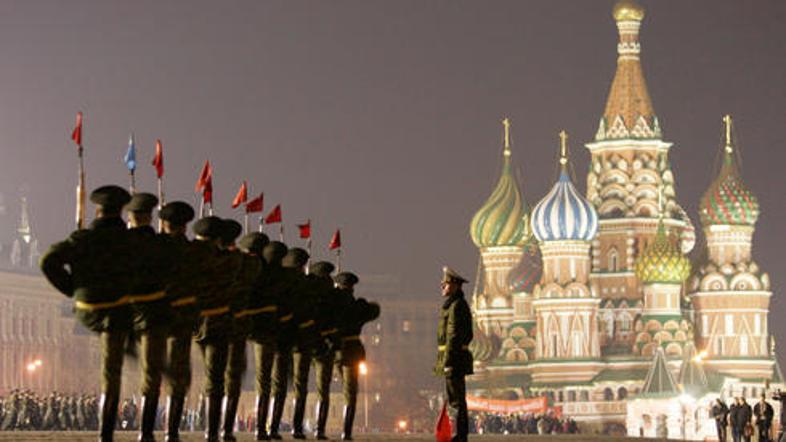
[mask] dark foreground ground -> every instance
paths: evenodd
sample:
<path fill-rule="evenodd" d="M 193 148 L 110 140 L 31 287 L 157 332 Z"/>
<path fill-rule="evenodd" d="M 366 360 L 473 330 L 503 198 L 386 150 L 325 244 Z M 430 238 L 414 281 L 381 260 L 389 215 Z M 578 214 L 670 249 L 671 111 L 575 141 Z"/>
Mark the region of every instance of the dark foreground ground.
<path fill-rule="evenodd" d="M 43 441 L 94 442 L 97 438 L 95 433 L 81 432 L 0 432 L 0 441 Z M 534 442 L 566 442 L 597 441 L 603 439 L 611 439 L 607 436 L 587 435 L 532 436 L 510 435 L 484 435 L 482 436 L 471 436 L 470 439 L 484 442 L 509 441 L 525 439 Z M 407 435 L 403 434 L 373 434 L 367 435 L 359 434 L 355 436 L 355 441 L 404 441 L 408 442 L 431 441 L 435 440 L 434 436 L 430 434 Z M 127 442 L 136 441 L 136 433 L 119 432 L 114 439 L 118 442 Z M 204 441 L 203 433 L 185 433 L 184 442 L 191 442 Z M 237 433 L 238 441 L 253 441 L 253 437 L 247 433 Z M 157 441 L 163 441 L 163 434 L 157 434 Z M 623 441 L 629 438 L 612 438 L 616 441 Z M 638 442 L 646 441 L 646 439 L 632 439 Z M 285 442 L 292 439 L 285 437 Z"/>
<path fill-rule="evenodd" d="M 596 441 L 604 439 L 613 439 L 620 442 L 630 439 L 639 442 L 647 441 L 647 439 L 640 439 L 591 435 L 565 435 L 543 436 L 533 435 L 529 436 L 513 435 L 485 435 L 481 436 L 471 436 L 469 440 L 474 440 L 486 442 L 509 441 L 525 439 L 532 442 L 569 442 Z M 94 442 L 97 438 L 95 433 L 83 432 L 0 432 L 0 441 L 43 441 Z M 384 433 L 382 434 L 356 434 L 354 440 L 359 441 L 404 441 L 408 442 L 431 441 L 436 440 L 432 434 L 400 434 Z M 116 442 L 127 442 L 136 441 L 137 434 L 128 432 L 117 432 L 115 438 Z M 184 442 L 193 442 L 204 441 L 203 433 L 185 433 L 183 438 Z M 237 433 L 238 441 L 246 442 L 255 440 L 250 433 Z M 157 441 L 163 441 L 163 434 L 157 434 Z M 285 437 L 285 441 L 292 439 Z"/>

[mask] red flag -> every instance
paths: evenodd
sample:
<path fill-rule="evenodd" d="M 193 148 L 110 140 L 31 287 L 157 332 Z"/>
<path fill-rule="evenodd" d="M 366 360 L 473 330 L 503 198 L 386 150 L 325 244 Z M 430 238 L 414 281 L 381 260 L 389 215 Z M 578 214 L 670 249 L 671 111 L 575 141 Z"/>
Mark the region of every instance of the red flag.
<path fill-rule="evenodd" d="M 265 219 L 265 223 L 267 224 L 278 223 L 282 222 L 282 216 L 281 207 L 282 206 L 278 205 L 274 207 L 274 208 L 267 216 Z"/>
<path fill-rule="evenodd" d="M 341 237 L 340 230 L 336 230 L 329 244 L 329 250 L 333 250 L 341 248 Z"/>
<path fill-rule="evenodd" d="M 162 178 L 164 174 L 163 148 L 160 140 L 156 140 L 155 156 L 151 164 L 156 168 L 157 176 L 158 178 Z"/>
<path fill-rule="evenodd" d="M 241 186 L 232 203 L 232 208 L 234 209 L 238 207 L 242 204 L 247 202 L 248 197 L 247 192 L 247 184 L 244 180 Z"/>
<path fill-rule="evenodd" d="M 311 224 L 309 219 L 306 224 L 298 225 L 299 230 L 301 239 L 310 239 L 311 235 Z"/>
<path fill-rule="evenodd" d="M 263 208 L 263 194 L 260 194 L 258 197 L 253 199 L 246 204 L 246 213 L 262 212 Z"/>
<path fill-rule="evenodd" d="M 203 201 L 205 204 L 212 203 L 213 186 L 212 185 L 212 176 L 208 176 L 206 181 L 203 187 Z"/>
<path fill-rule="evenodd" d="M 449 416 L 447 412 L 447 401 L 443 405 L 441 413 L 439 415 L 436 425 L 435 434 L 436 438 L 436 442 L 450 442 L 452 438 L 452 431 L 451 424 Z"/>
<path fill-rule="evenodd" d="M 198 192 L 204 188 L 209 181 L 211 184 L 211 192 L 212 190 L 212 168 L 208 159 L 205 163 L 201 172 L 195 188 L 195 192 Z"/>
<path fill-rule="evenodd" d="M 77 146 L 82 146 L 82 125 L 83 115 L 81 111 L 77 113 L 76 120 L 76 125 L 72 133 L 71 139 L 77 144 Z"/>

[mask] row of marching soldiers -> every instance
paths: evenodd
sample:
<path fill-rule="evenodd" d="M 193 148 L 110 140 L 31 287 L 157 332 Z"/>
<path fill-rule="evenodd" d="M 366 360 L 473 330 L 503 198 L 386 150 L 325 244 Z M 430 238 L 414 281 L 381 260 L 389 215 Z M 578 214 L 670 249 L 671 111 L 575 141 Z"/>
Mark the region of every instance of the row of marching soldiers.
<path fill-rule="evenodd" d="M 64 241 L 54 244 L 41 260 L 41 269 L 54 287 L 75 301 L 75 315 L 88 328 L 99 333 L 102 359 L 101 396 L 99 405 L 100 441 L 112 441 L 119 399 L 123 358 L 127 341 L 137 342 L 142 371 L 141 393 L 143 398 L 140 441 L 152 441 L 162 379 L 165 378 L 167 418 L 165 441 L 181 441 L 178 431 L 191 378 L 190 358 L 192 341 L 198 345 L 203 358 L 205 373 L 206 441 L 234 441 L 233 429 L 246 362 L 246 340 L 253 344 L 256 371 L 257 409 L 256 440 L 282 439 L 279 430 L 290 378 L 294 385 L 293 438 L 304 439 L 303 423 L 310 366 L 314 364 L 318 393 L 316 439 L 326 439 L 325 428 L 328 415 L 329 388 L 335 364 L 341 371 L 345 399 L 343 439 L 351 441 L 356 405 L 359 365 L 366 355 L 360 337 L 362 325 L 379 317 L 379 305 L 355 298 L 352 290 L 359 278 L 348 271 L 333 277 L 334 267 L 330 262 L 317 262 L 307 268 L 309 257 L 307 251 L 270 240 L 262 233 L 250 233 L 240 238 L 242 227 L 237 221 L 210 216 L 198 220 L 193 224 L 194 241 L 187 239 L 188 224 L 195 218 L 194 210 L 185 202 L 170 202 L 159 210 L 162 232 L 157 234 L 151 225 L 158 200 L 153 194 L 137 193 L 132 196 L 119 186 L 106 186 L 96 189 L 89 198 L 96 206 L 95 219 L 87 229 L 75 231 Z M 128 214 L 128 222 L 122 219 L 124 207 Z"/>

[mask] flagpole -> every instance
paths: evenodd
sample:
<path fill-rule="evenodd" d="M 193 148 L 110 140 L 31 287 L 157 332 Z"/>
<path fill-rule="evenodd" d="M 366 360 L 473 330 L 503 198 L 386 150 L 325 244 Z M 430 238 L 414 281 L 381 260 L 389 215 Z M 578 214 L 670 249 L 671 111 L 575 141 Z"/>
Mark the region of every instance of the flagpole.
<path fill-rule="evenodd" d="M 79 170 L 78 183 L 76 189 L 76 228 L 80 230 L 84 228 L 85 214 L 85 197 L 86 193 L 85 184 L 85 176 L 83 156 L 83 147 L 80 143 L 78 147 L 78 158 Z"/>
<path fill-rule="evenodd" d="M 337 273 L 340 273 L 341 271 L 342 266 L 341 265 L 341 248 L 337 248 L 336 250 L 337 264 Z"/>
<path fill-rule="evenodd" d="M 162 177 L 157 177 L 157 186 L 159 203 L 158 206 L 159 213 L 158 226 L 159 233 L 163 231 L 163 225 L 162 221 L 160 217 L 160 212 L 163 207 L 165 203 L 163 190 L 163 186 Z"/>
<path fill-rule="evenodd" d="M 212 201 L 208 203 L 209 205 L 208 210 L 208 214 L 209 216 L 213 216 L 214 211 L 213 208 L 213 203 Z"/>
<path fill-rule="evenodd" d="M 133 196 L 134 193 L 136 193 L 135 188 L 135 172 L 136 171 L 132 170 L 129 172 L 130 178 L 130 192 Z"/>
<path fill-rule="evenodd" d="M 312 241 L 310 235 L 309 237 L 306 241 L 306 246 L 309 258 L 308 258 L 307 262 L 306 271 L 306 275 L 310 274 L 309 268 L 310 270 L 310 263 L 312 260 Z"/>
<path fill-rule="evenodd" d="M 259 228 L 258 228 L 259 233 L 263 233 L 263 229 L 264 223 L 263 215 L 260 215 L 259 220 Z"/>
<path fill-rule="evenodd" d="M 249 232 L 249 216 L 248 212 L 245 212 L 244 217 L 244 231 L 247 235 Z"/>
<path fill-rule="evenodd" d="M 279 234 L 280 238 L 280 240 L 283 244 L 284 240 L 284 228 L 283 221 L 282 221 L 278 224 L 280 224 Z"/>
<path fill-rule="evenodd" d="M 199 212 L 200 218 L 203 218 L 204 216 L 204 204 L 205 206 L 204 199 L 204 193 L 200 199 Z"/>

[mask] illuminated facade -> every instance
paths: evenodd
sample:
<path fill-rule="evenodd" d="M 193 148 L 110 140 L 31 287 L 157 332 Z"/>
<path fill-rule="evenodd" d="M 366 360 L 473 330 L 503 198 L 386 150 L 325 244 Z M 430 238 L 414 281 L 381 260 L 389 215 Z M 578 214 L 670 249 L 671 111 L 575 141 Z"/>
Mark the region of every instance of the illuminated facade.
<path fill-rule="evenodd" d="M 574 187 L 563 134 L 559 178 L 550 192 L 529 212 L 510 169 L 509 121 L 505 120 L 504 163 L 498 187 L 471 222 L 471 236 L 481 253 L 479 280 L 473 303 L 479 335 L 472 346 L 478 368 L 470 384 L 475 393 L 503 397 L 545 394 L 577 420 L 613 431 L 676 438 L 702 439 L 715 433 L 708 411 L 710 399 L 742 395 L 749 398 L 783 383 L 767 324 L 771 291 L 769 277 L 752 258 L 751 241 L 759 211 L 758 202 L 741 178 L 730 116 L 724 118 L 726 133 L 721 170 L 701 200 L 700 217 L 707 246 L 692 263 L 686 256 L 697 244 L 694 224 L 679 202 L 669 156 L 672 143 L 666 141 L 643 77 L 639 31 L 645 11 L 632 0 L 621 0 L 614 6 L 613 15 L 619 33 L 617 68 L 594 140 L 585 144 L 591 155 L 585 197 L 579 196 Z"/>

